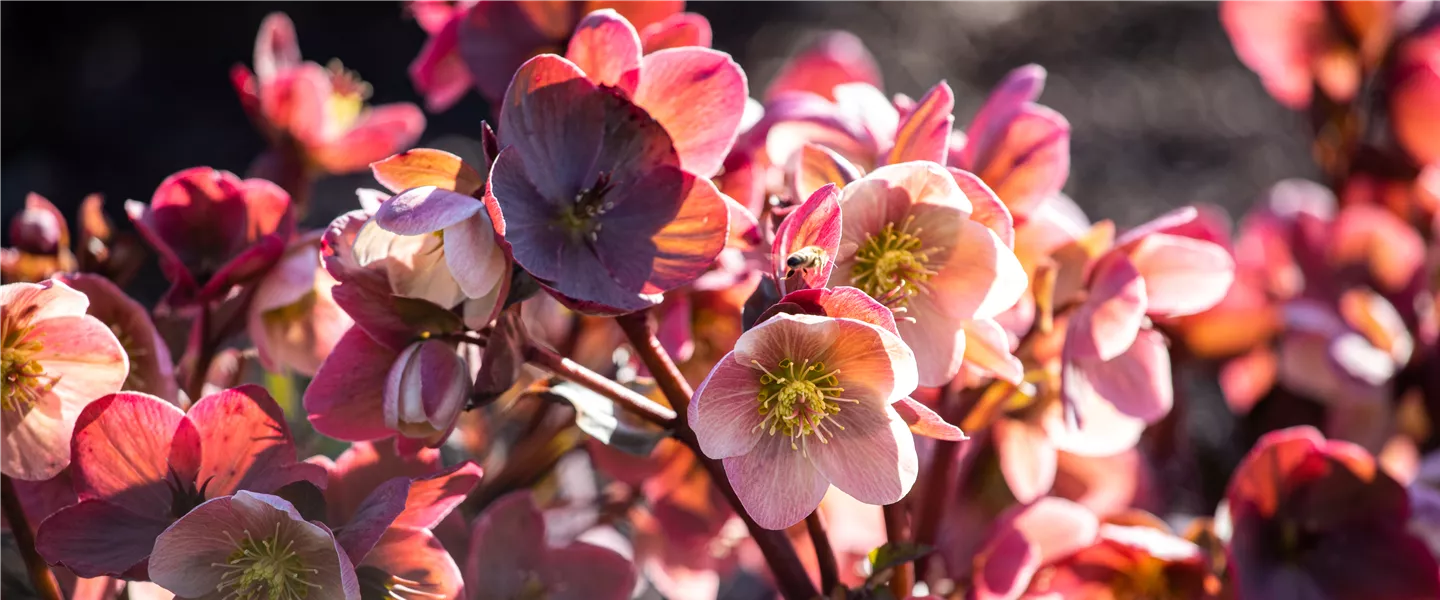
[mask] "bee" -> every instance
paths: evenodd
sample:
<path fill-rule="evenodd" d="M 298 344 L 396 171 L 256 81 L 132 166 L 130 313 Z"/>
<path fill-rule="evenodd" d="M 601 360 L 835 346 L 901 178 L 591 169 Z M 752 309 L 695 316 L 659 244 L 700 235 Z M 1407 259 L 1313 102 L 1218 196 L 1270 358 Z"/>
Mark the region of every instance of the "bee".
<path fill-rule="evenodd" d="M 785 275 L 786 280 L 798 273 L 807 274 L 812 270 L 821 269 L 829 258 L 823 247 L 811 245 L 800 249 L 789 255 L 785 261 L 786 270 Z"/>

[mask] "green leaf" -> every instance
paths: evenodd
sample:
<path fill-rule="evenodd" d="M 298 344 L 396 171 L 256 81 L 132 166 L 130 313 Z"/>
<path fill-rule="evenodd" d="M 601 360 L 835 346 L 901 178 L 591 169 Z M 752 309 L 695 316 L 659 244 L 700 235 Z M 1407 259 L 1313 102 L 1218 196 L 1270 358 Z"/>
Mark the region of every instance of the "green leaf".
<path fill-rule="evenodd" d="M 877 586 L 888 581 L 894 568 L 904 564 L 912 562 L 928 555 L 934 551 L 933 547 L 906 542 L 896 543 L 892 542 L 875 549 L 868 554 L 868 558 L 872 573 L 866 582 L 866 586 Z"/>

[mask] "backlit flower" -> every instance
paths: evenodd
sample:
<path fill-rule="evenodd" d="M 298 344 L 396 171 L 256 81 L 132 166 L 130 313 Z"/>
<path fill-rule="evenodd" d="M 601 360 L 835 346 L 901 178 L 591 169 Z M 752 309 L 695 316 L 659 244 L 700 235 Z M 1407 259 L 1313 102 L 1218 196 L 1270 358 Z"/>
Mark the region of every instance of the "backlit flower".
<path fill-rule="evenodd" d="M 1265 87 L 1275 99 L 1294 110 L 1309 107 L 1316 88 L 1335 102 L 1349 102 L 1361 86 L 1362 69 L 1373 68 L 1387 49 L 1392 37 L 1396 3 L 1343 2 L 1335 4 L 1333 13 L 1321 2 L 1306 0 L 1267 2 L 1248 0 L 1229 0 L 1220 4 L 1220 18 L 1239 58 L 1259 76 Z"/>
<path fill-rule="evenodd" d="M 279 150 L 295 145 L 305 161 L 331 173 L 348 173 L 363 169 L 370 163 L 408 147 L 419 137 L 425 126 L 425 117 L 416 105 L 400 102 L 371 108 L 365 104 L 371 92 L 370 86 L 334 60 L 327 68 L 313 62 L 301 62 L 296 33 L 290 20 L 284 13 L 272 13 L 262 24 L 256 42 L 253 73 L 242 65 L 235 66 L 230 75 L 246 110 Z"/>
<path fill-rule="evenodd" d="M 187 413 L 169 403 L 149 395 L 124 392 L 103 397 L 86 408 L 75 425 L 73 480 L 80 503 L 63 509 L 42 524 L 37 535 L 36 548 L 49 562 L 62 564 L 86 578 L 107 574 L 145 579 L 145 563 L 158 536 L 177 519 L 205 501 L 247 490 L 268 493 L 296 481 L 324 484 L 324 469 L 296 461 L 294 447 L 280 407 L 258 386 L 248 385 L 201 398 Z"/>
<path fill-rule="evenodd" d="M 176 401 L 178 392 L 171 354 L 152 321 L 146 308 L 129 296 L 111 281 L 100 275 L 82 274 L 61 275 L 57 279 L 88 296 L 90 303 L 85 312 L 108 326 L 121 344 L 129 361 L 130 371 L 121 389 L 151 394 L 169 401 Z"/>
<path fill-rule="evenodd" d="M 727 475 L 747 512 L 764 528 L 779 529 L 795 524 L 816 508 L 831 484 L 869 505 L 898 502 L 915 481 L 917 466 L 914 438 L 893 404 L 905 398 L 916 386 L 915 356 L 898 336 L 879 326 L 847 318 L 780 314 L 746 332 L 697 390 L 688 415 L 702 451 L 711 458 L 723 459 Z"/>
<path fill-rule="evenodd" d="M 973 204 L 949 172 L 935 163 L 915 162 L 885 166 L 846 186 L 840 200 L 843 227 L 840 248 L 828 285 L 857 287 L 897 313 L 897 327 L 905 342 L 914 349 L 922 385 L 943 385 L 956 375 L 965 356 L 965 322 L 992 318 L 1014 305 L 1028 285 L 1025 273 L 1014 254 L 992 230 L 971 218 Z"/>
<path fill-rule="evenodd" d="M 330 530 L 323 525 L 305 520 L 290 502 L 272 495 L 241 492 L 207 501 L 170 526 L 156 539 L 150 574 L 158 584 L 184 598 L 216 597 L 267 598 L 274 600 L 359 600 L 361 596 L 356 571 Z"/>
<path fill-rule="evenodd" d="M 259 277 L 279 260 L 294 229 L 289 194 L 273 183 L 258 179 L 241 180 L 231 173 L 199 166 L 173 174 L 161 183 L 148 205 L 130 200 L 124 208 L 140 232 L 160 256 L 161 267 L 172 285 L 165 302 L 177 307 L 223 299 L 233 286 L 250 282 Z"/>
<path fill-rule="evenodd" d="M 17 283 L 0 286 L 0 360 L 0 409 L 4 430 L 0 443 L 0 472 L 17 479 L 34 480 L 49 479 L 71 463 L 70 446 L 72 430 L 82 410 L 98 397 L 120 390 L 129 372 L 129 360 L 120 341 L 104 323 L 86 313 L 88 298 L 60 281 L 51 280 L 39 284 Z"/>
<path fill-rule="evenodd" d="M 1000 198 L 1018 222 L 1024 222 L 1040 203 L 1059 193 L 1068 178 L 1070 163 L 1070 124 L 1059 112 L 1035 103 L 1043 89 L 1047 72 L 1039 65 L 1028 65 L 1013 71 L 999 83 L 967 127 L 963 144 L 952 144 L 948 164 L 978 175 Z"/>
<path fill-rule="evenodd" d="M 502 113 L 501 140 L 511 145 L 496 160 L 489 183 L 498 211 L 492 215 L 516 262 L 565 300 L 586 311 L 608 313 L 630 312 L 658 304 L 663 292 L 691 282 L 707 269 L 727 242 L 728 207 L 712 183 L 681 169 L 681 159 L 664 127 L 612 88 L 597 85 L 572 63 L 550 54 L 531 59 L 516 75 Z"/>
<path fill-rule="evenodd" d="M 247 331 L 255 347 L 262 365 L 270 372 L 291 371 L 313 377 L 325 357 L 329 355 L 343 333 L 351 327 L 353 320 L 336 304 L 331 291 L 339 282 L 321 265 L 318 232 L 292 244 L 278 263 L 258 284 L 247 315 Z"/>

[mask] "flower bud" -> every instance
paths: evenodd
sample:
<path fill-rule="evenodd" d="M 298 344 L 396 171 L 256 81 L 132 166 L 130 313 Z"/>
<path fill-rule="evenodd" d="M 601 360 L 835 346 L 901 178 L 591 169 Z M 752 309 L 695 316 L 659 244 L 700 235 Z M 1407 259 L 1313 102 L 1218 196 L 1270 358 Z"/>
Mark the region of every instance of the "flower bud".
<path fill-rule="evenodd" d="M 454 426 L 470 395 L 472 387 L 469 367 L 450 344 L 435 339 L 413 343 L 403 351 L 392 366 L 386 380 L 384 414 L 387 426 L 406 437 L 424 440 L 427 445 L 438 446 Z"/>

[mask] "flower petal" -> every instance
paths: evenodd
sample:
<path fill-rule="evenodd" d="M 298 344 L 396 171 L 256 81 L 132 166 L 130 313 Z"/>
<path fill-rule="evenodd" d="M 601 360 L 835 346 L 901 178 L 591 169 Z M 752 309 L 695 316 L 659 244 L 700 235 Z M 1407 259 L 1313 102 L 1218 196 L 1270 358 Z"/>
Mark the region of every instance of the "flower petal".
<path fill-rule="evenodd" d="M 420 108 L 412 103 L 405 102 L 375 106 L 362 113 L 354 124 L 340 137 L 323 145 L 311 149 L 311 157 L 332 174 L 343 174 L 364 170 L 372 163 L 410 147 L 417 141 L 425 128 L 426 120 Z"/>
<path fill-rule="evenodd" d="M 433 529 L 464 501 L 468 494 L 481 482 L 482 469 L 470 460 L 443 471 L 411 480 L 404 511 L 394 520 L 394 526 Z"/>
<path fill-rule="evenodd" d="M 613 550 L 582 542 L 574 542 L 567 546 L 550 550 L 541 578 L 554 590 L 550 597 L 556 600 L 625 600 L 631 597 L 636 585 L 637 573 L 629 560 Z"/>
<path fill-rule="evenodd" d="M 904 420 L 890 406 L 862 403 L 844 406 L 832 417 L 841 429 L 833 431 L 828 443 L 816 443 L 815 439 L 806 438 L 809 457 L 815 468 L 837 488 L 864 503 L 882 505 L 897 502 L 907 494 L 914 483 L 918 472 L 918 460 L 913 436 Z"/>
<path fill-rule="evenodd" d="M 431 185 L 407 189 L 398 193 L 381 204 L 374 217 L 374 221 L 385 230 L 399 235 L 416 236 L 439 231 L 468 219 L 484 209 L 484 204 L 473 197 Z"/>
<path fill-rule="evenodd" d="M 304 480 L 323 487 L 325 472 L 318 466 L 296 462 L 295 448 L 282 410 L 262 387 L 255 385 L 245 385 L 204 397 L 192 407 L 185 417 L 193 425 L 203 448 L 197 481 L 208 482 L 207 496 L 216 497 L 246 490 L 269 493 L 289 483 Z"/>
<path fill-rule="evenodd" d="M 809 198 L 786 217 L 777 228 L 772 246 L 773 260 L 773 270 L 782 294 L 788 293 L 786 272 L 790 269 L 787 262 L 792 254 L 811 247 L 819 248 L 823 254 L 817 266 L 799 271 L 803 285 L 808 288 L 824 287 L 830 276 L 841 240 L 841 214 L 838 202 L 839 192 L 832 183 L 816 190 Z"/>
<path fill-rule="evenodd" d="M 36 549 L 49 563 L 63 565 L 82 577 L 96 577 L 104 575 L 121 576 L 150 556 L 156 538 L 171 524 L 173 517 L 138 514 L 118 505 L 103 500 L 93 499 L 60 510 L 39 526 L 36 539 Z"/>
<path fill-rule="evenodd" d="M 1051 444 L 1045 431 L 1026 422 L 1012 419 L 1000 419 L 994 424 L 993 434 L 1001 472 L 1011 492 L 1020 504 L 1028 504 L 1048 494 L 1055 481 L 1058 457 L 1055 447 Z"/>
<path fill-rule="evenodd" d="M 829 487 L 829 481 L 798 450 L 792 449 L 788 437 L 767 435 L 747 454 L 723 459 L 726 474 L 745 510 L 756 523 L 765 528 L 774 530 L 783 529 L 800 522 L 817 507 Z"/>
<path fill-rule="evenodd" d="M 961 319 L 992 319 L 1015 305 L 1028 287 L 1028 277 L 1015 255 L 993 231 L 974 221 L 962 220 L 959 224 L 959 235 L 935 276 L 927 282 L 938 306 L 950 316 Z"/>
<path fill-rule="evenodd" d="M 446 227 L 444 243 L 446 264 L 452 276 L 468 298 L 484 298 L 508 275 L 509 264 L 495 239 L 495 229 L 486 211 L 479 211 L 468 218 Z"/>
<path fill-rule="evenodd" d="M 505 96 L 499 129 L 504 144 L 512 148 L 509 153 L 523 157 L 523 171 L 545 175 L 531 180 L 542 198 L 552 201 L 562 198 L 570 199 L 579 190 L 590 187 L 594 182 L 593 164 L 604 140 L 602 104 L 588 99 L 597 92 L 596 85 L 587 79 L 584 72 L 569 61 L 554 55 L 540 55 L 526 62 L 514 75 L 513 81 Z M 505 209 L 510 201 L 497 184 L 495 195 Z"/>
<path fill-rule="evenodd" d="M 689 12 L 677 13 L 644 27 L 640 32 L 644 53 L 648 54 L 664 49 L 688 46 L 710 47 L 712 43 L 712 30 L 709 22 L 703 15 Z"/>
<path fill-rule="evenodd" d="M 828 147 L 810 142 L 804 142 L 797 151 L 790 153 L 789 166 L 786 170 L 787 178 L 793 179 L 790 186 L 796 198 L 809 198 L 825 185 L 834 184 L 839 188 L 861 177 L 860 170 L 843 156 Z"/>
<path fill-rule="evenodd" d="M 714 459 L 728 458 L 750 452 L 765 433 L 760 427 L 764 418 L 759 412 L 758 400 L 760 389 L 759 379 L 761 372 L 750 365 L 741 365 L 733 351 L 721 359 L 695 392 L 691 404 L 688 418 L 701 449 L 707 457 Z"/>
<path fill-rule="evenodd" d="M 924 160 L 943 164 L 946 160 L 953 123 L 954 94 L 946 82 L 942 81 L 931 88 L 910 113 L 902 120 L 896 133 L 894 145 L 887 154 L 885 160 L 886 165 L 910 161 Z"/>
<path fill-rule="evenodd" d="M 451 600 L 462 597 L 464 586 L 461 572 L 451 555 L 434 535 L 427 529 L 397 526 L 386 530 L 378 542 L 365 557 L 360 566 L 377 568 L 389 575 L 417 583 L 413 587 L 442 600 Z"/>
<path fill-rule="evenodd" d="M 300 53 L 297 36 L 292 22 L 284 12 L 270 13 L 261 24 L 254 47 L 254 70 L 262 86 L 272 80 L 277 72 L 296 66 L 300 63 Z"/>
<path fill-rule="evenodd" d="M 586 73 L 587 77 L 598 84 L 616 87 L 633 94 L 640 78 L 641 44 L 638 34 L 631 24 L 612 9 L 602 9 L 590 13 L 580 20 L 573 33 L 565 57 Z"/>
<path fill-rule="evenodd" d="M 527 584 L 526 575 L 543 567 L 546 555 L 544 518 L 527 489 L 500 497 L 483 511 L 475 521 L 465 570 L 466 580 L 484 583 L 473 587 L 471 600 L 509 600 L 518 596 Z"/>
<path fill-rule="evenodd" d="M 432 113 L 444 112 L 460 100 L 471 88 L 473 83 L 469 72 L 459 52 L 459 31 L 465 20 L 462 14 L 449 19 L 432 34 L 408 68 L 411 81 L 418 92 L 425 97 L 426 109 Z M 411 6 L 423 6 L 431 3 L 418 3 Z"/>
<path fill-rule="evenodd" d="M 897 320 L 896 326 L 902 338 L 913 350 L 917 364 L 919 384 L 929 387 L 941 386 L 951 381 L 960 370 L 964 359 L 968 341 L 964 329 L 964 320 L 952 318 L 942 313 L 932 297 L 922 294 L 911 298 L 906 308 L 912 319 Z"/>
<path fill-rule="evenodd" d="M 972 170 L 984 179 L 1012 212 L 1018 215 L 1027 215 L 1034 206 L 1048 197 L 1060 191 L 1068 177 L 1070 164 L 1070 126 L 1067 120 L 1057 112 L 1041 106 L 1028 106 L 1009 125 L 988 162 Z"/>
<path fill-rule="evenodd" d="M 684 168 L 699 177 L 709 178 L 718 171 L 735 140 L 748 93 L 748 88 L 744 72 L 726 54 L 705 48 L 686 47 L 658 51 L 642 58 L 642 76 L 634 95 L 635 102 L 661 124 L 670 136 Z"/>
<path fill-rule="evenodd" d="M 1111 254 L 1103 259 L 1093 270 L 1089 296 L 1068 322 L 1065 348 L 1070 351 L 1068 360 L 1109 361 L 1123 353 L 1132 345 L 1144 321 L 1147 305 L 1147 283 L 1134 264 L 1120 254 Z"/>
<path fill-rule="evenodd" d="M 1212 307 L 1223 299 L 1234 279 L 1235 263 L 1226 249 L 1212 243 L 1168 234 L 1154 234 L 1144 238 L 1130 254 L 1131 260 L 1144 279 L 1148 313 L 1163 316 L 1179 316 L 1197 313 Z"/>
<path fill-rule="evenodd" d="M 1003 140 L 1007 127 L 1027 105 L 1037 99 L 1042 92 L 1047 76 L 1046 70 L 1039 65 L 1029 64 L 1012 70 L 994 89 L 976 114 L 967 130 L 968 140 L 960 154 L 960 164 L 954 165 L 969 170 L 979 170 L 990 161 L 991 156 Z"/>
<path fill-rule="evenodd" d="M 922 403 L 911 398 L 903 398 L 892 405 L 897 413 L 906 423 L 912 433 L 934 439 L 950 441 L 961 441 L 969 439 L 958 427 L 947 422 L 931 409 Z"/>
<path fill-rule="evenodd" d="M 949 171 L 962 191 L 972 204 L 973 212 L 969 218 L 988 227 L 1011 249 L 1015 249 L 1015 233 L 1014 220 L 1010 211 L 989 186 L 975 174 L 952 167 Z"/>
<path fill-rule="evenodd" d="M 809 92 L 833 100 L 833 89 L 842 83 L 863 82 L 878 88 L 882 87 L 881 73 L 878 64 L 858 36 L 846 31 L 830 31 L 822 34 L 790 59 L 772 81 L 765 94 L 767 100 L 774 99 L 777 95 L 788 92 Z"/>
<path fill-rule="evenodd" d="M 80 499 L 101 499 L 140 515 L 160 519 L 169 519 L 172 495 L 168 477 L 171 440 L 186 414 L 173 405 L 152 396 L 136 393 L 118 393 L 103 397 L 87 406 L 76 421 L 72 447 L 73 464 L 72 479 Z"/>
<path fill-rule="evenodd" d="M 964 358 L 966 364 L 970 367 L 979 369 L 998 378 L 1017 385 L 1024 379 L 1024 367 L 1020 359 L 1012 354 L 1010 336 L 1001 325 L 994 320 L 968 320 L 963 323 L 965 337 Z"/>
<path fill-rule="evenodd" d="M 352 563 L 359 564 L 380 539 L 387 529 L 405 509 L 410 483 L 409 479 L 402 476 L 393 478 L 374 489 L 356 509 L 350 520 L 336 530 L 336 542 L 346 553 Z"/>
<path fill-rule="evenodd" d="M 625 202 L 618 204 L 604 222 L 607 227 L 598 233 L 594 245 L 598 257 L 620 286 L 649 294 L 667 291 L 692 282 L 708 269 L 725 245 L 729 229 L 729 209 L 712 182 L 676 171 L 679 190 L 672 190 L 662 182 L 672 178 L 662 175 L 653 187 L 643 184 L 632 190 L 615 190 L 615 194 L 626 193 L 631 197 Z M 656 169 L 661 174 L 670 169 Z"/>

